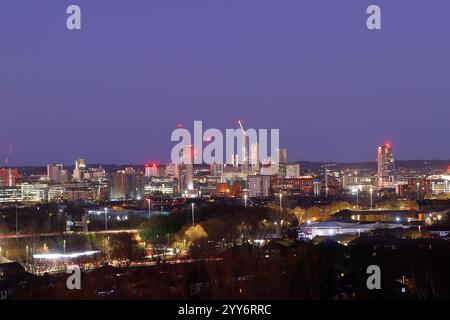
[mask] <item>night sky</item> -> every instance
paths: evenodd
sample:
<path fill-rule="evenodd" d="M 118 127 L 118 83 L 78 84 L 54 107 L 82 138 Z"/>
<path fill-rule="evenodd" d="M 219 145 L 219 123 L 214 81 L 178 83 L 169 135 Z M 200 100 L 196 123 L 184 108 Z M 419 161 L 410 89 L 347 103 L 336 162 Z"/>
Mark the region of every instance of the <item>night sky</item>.
<path fill-rule="evenodd" d="M 289 148 L 289 161 L 358 161 L 375 160 L 377 146 L 387 141 L 392 143 L 396 159 L 450 159 L 450 1 L 446 0 L 310 0 L 6 0 L 0 1 L 0 160 L 13 147 L 10 165 L 58 163 L 72 164 L 76 158 L 85 158 L 88 163 L 142 163 L 146 161 L 169 161 L 171 148 L 170 133 L 180 123 L 191 129 L 194 120 L 203 120 L 205 128 L 235 128 L 237 119 L 243 119 L 245 126 L 253 128 L 280 128 L 281 146 Z M 366 9 L 369 4 L 379 4 L 382 9 L 382 31 L 369 31 L 366 27 Z M 66 9 L 69 4 L 78 4 L 82 10 L 82 31 L 66 30 Z"/>

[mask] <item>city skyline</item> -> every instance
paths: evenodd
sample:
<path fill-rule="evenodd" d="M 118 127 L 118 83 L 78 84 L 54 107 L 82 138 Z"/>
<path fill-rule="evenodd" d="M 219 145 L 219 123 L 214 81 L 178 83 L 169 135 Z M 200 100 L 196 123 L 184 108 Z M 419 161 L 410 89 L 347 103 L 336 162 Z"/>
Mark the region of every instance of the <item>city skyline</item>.
<path fill-rule="evenodd" d="M 368 31 L 365 25 L 367 3 L 326 1 L 321 3 L 289 1 L 280 6 L 268 1 L 228 2 L 224 4 L 199 1 L 195 5 L 181 1 L 168 3 L 138 2 L 131 6 L 123 6 L 102 1 L 95 2 L 79 0 L 83 13 L 83 30 L 72 33 L 65 28 L 67 2 L 55 5 L 49 1 L 27 2 L 26 6 L 13 3 L 3 4 L 0 13 L 0 35 L 3 40 L 0 85 L 1 119 L 7 119 L 0 128 L 0 159 L 4 159 L 11 146 L 10 166 L 43 165 L 52 162 L 69 163 L 80 156 L 96 163 L 142 163 L 149 161 L 167 162 L 170 154 L 170 133 L 180 123 L 189 127 L 196 120 L 203 120 L 208 127 L 233 128 L 238 118 L 253 128 L 280 128 L 280 143 L 291 151 L 290 158 L 294 160 L 351 162 L 376 160 L 373 149 L 387 141 L 393 143 L 397 159 L 450 159 L 446 132 L 450 95 L 447 78 L 450 71 L 448 56 L 450 48 L 444 23 L 450 4 L 428 5 L 406 1 L 378 1 L 386 13 L 383 17 L 383 29 L 375 32 Z"/>
<path fill-rule="evenodd" d="M 132 161 L 120 162 L 112 160 L 104 162 L 93 161 L 87 158 L 87 165 L 121 166 L 140 166 L 145 167 L 146 164 L 153 163 L 160 165 L 167 165 L 171 163 L 170 158 L 167 157 L 166 161 L 159 161 L 154 157 L 140 162 L 134 162 Z M 46 162 L 13 163 L 9 159 L 7 167 L 4 163 L 5 155 L 3 158 L 0 168 L 9 168 L 32 167 L 46 167 L 49 165 L 62 165 L 65 167 L 75 167 L 74 160 L 69 159 L 67 162 L 50 160 Z M 290 159 L 289 163 L 315 163 L 320 164 L 333 163 L 345 165 L 348 164 L 362 164 L 373 163 L 373 169 L 376 169 L 377 163 L 377 157 L 375 153 L 374 159 L 359 160 L 336 161 L 324 159 L 320 160 L 298 159 Z M 396 162 L 409 162 L 423 161 L 450 162 L 450 157 L 441 159 L 433 158 L 422 158 L 412 159 L 398 158 L 396 155 Z M 210 164 L 204 163 L 195 165 L 199 165 L 207 166 Z"/>
<path fill-rule="evenodd" d="M 0 1 L 0 306 L 5 301 L 103 301 L 101 310 L 113 310 L 118 301 L 140 301 L 167 317 L 198 318 L 280 316 L 302 313 L 309 301 L 333 302 L 332 314 L 345 314 L 360 301 L 400 301 L 399 315 L 406 316 L 404 302 L 450 300 L 450 154 L 448 128 L 450 116 L 450 55 L 449 26 L 450 1 L 404 0 L 227 0 L 115 1 L 101 0 Z M 134 316 L 134 309 L 119 307 L 126 316 Z M 434 308 L 420 308 L 431 316 Z M 103 304 L 113 300 L 113 309 Z M 312 310 L 322 312 L 315 302 Z"/>
<path fill-rule="evenodd" d="M 337 163 L 319 163 L 308 167 L 302 175 L 301 163 L 288 162 L 288 149 L 282 148 L 276 149 L 276 161 L 263 155 L 257 156 L 258 162 L 249 166 L 249 150 L 246 143 L 241 143 L 243 155 L 233 154 L 231 162 L 226 165 L 215 161 L 210 163 L 208 168 L 193 166 L 192 157 L 202 153 L 189 143 L 180 150 L 182 163 L 161 164 L 153 162 L 145 163 L 140 170 L 129 165 L 124 168 L 116 167 L 107 169 L 101 165 L 97 167 L 89 165 L 85 159 L 77 158 L 73 169 L 57 163 L 48 164 L 46 174 L 40 175 L 36 170 L 21 175 L 20 168 L 0 168 L 0 203 L 39 201 L 57 202 L 64 199 L 93 200 L 108 199 L 112 201 L 141 201 L 155 195 L 188 198 L 198 198 L 214 196 L 225 196 L 257 198 L 282 197 L 283 193 L 293 195 L 297 192 L 318 198 L 323 192 L 327 199 L 331 193 L 335 196 L 347 192 L 350 196 L 365 190 L 372 199 L 373 191 L 394 193 L 397 197 L 414 192 L 418 200 L 422 193 L 432 196 L 444 195 L 450 191 L 450 167 L 446 161 L 444 167 L 439 163 L 413 163 L 414 167 L 407 165 L 396 170 L 394 151 L 390 142 L 377 147 L 377 170 L 357 166 L 344 168 Z M 245 142 L 250 134 L 250 130 L 245 131 L 241 126 Z M 258 147 L 258 143 L 253 143 L 252 147 Z M 241 157 L 248 160 L 239 161 Z M 105 198 L 107 192 L 109 196 Z"/>

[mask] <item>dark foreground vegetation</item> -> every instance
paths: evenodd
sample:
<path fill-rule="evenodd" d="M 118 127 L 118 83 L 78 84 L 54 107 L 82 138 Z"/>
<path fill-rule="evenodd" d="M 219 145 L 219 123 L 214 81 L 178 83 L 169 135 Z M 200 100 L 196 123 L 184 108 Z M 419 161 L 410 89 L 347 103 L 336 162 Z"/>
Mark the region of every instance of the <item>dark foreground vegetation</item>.
<path fill-rule="evenodd" d="M 260 249 L 247 243 L 231 248 L 220 254 L 209 257 L 198 255 L 194 261 L 190 260 L 183 263 L 160 263 L 153 266 L 130 266 L 118 268 L 106 265 L 95 270 L 82 272 L 82 290 L 68 290 L 66 286 L 67 274 L 46 275 L 39 277 L 31 277 L 28 282 L 14 292 L 12 299 L 331 299 L 450 299 L 450 246 L 447 241 L 436 239 L 405 240 L 381 233 L 376 235 L 356 239 L 347 246 L 343 246 L 333 241 L 324 241 L 318 244 L 295 242 L 287 246 L 273 241 Z M 381 290 L 368 290 L 366 284 L 367 277 L 366 268 L 373 263 L 381 267 Z"/>

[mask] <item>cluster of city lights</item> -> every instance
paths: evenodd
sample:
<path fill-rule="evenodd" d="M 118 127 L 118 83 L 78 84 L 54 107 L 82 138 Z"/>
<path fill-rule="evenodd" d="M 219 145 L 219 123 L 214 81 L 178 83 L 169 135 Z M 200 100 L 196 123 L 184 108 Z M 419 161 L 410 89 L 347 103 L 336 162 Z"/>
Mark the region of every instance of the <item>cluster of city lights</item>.
<path fill-rule="evenodd" d="M 72 259 L 85 256 L 91 256 L 101 252 L 99 251 L 87 251 L 83 252 L 79 252 L 66 254 L 56 253 L 35 254 L 33 256 L 34 259 L 56 260 L 65 259 Z"/>

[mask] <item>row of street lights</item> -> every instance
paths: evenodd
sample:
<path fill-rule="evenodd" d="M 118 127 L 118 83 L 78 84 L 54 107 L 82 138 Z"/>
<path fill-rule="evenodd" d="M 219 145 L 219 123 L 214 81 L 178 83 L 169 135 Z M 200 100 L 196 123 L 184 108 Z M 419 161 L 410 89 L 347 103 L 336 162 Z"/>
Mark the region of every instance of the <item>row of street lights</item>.
<path fill-rule="evenodd" d="M 19 235 L 19 221 L 18 210 L 17 201 L 15 204 L 15 232 L 17 238 Z M 57 216 L 57 231 L 59 234 L 60 230 L 60 216 L 62 215 L 63 211 L 64 210 L 60 209 L 59 210 L 56 216 Z M 51 225 L 53 213 L 49 212 L 48 215 L 48 231 L 50 232 L 52 231 L 52 227 Z M 41 208 L 37 207 L 38 210 Z"/>
<path fill-rule="evenodd" d="M 192 219 L 192 225 L 195 226 L 195 203 L 191 203 Z M 105 216 L 105 231 L 108 231 L 108 208 L 106 207 L 104 208 Z M 370 209 L 373 210 L 373 188 L 369 188 L 370 198 Z M 282 201 L 283 197 L 283 193 L 279 193 L 279 205 L 280 213 L 282 212 L 283 208 Z M 18 215 L 17 204 L 16 207 L 16 235 L 20 234 L 19 233 L 18 226 Z M 149 220 L 151 217 L 151 199 L 148 199 L 148 214 Z M 248 203 L 248 196 L 246 193 L 244 196 L 244 206 L 247 207 Z M 359 205 L 359 190 L 356 190 L 357 194 L 357 205 Z M 419 186 L 418 189 L 419 191 Z"/>

